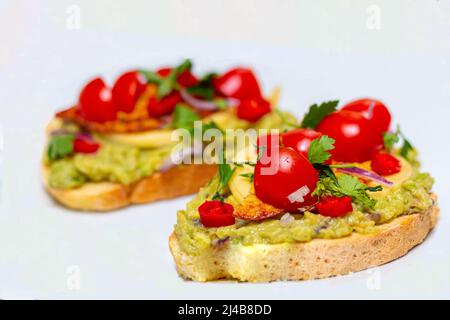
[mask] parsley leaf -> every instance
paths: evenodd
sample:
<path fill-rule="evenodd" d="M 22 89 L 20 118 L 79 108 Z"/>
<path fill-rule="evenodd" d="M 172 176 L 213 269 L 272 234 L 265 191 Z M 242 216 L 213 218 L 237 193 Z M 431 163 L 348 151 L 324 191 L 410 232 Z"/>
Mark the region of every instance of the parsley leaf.
<path fill-rule="evenodd" d="M 384 145 L 387 150 L 391 150 L 397 142 L 399 142 L 400 139 L 399 138 L 398 132 L 393 133 L 391 132 L 384 132 L 383 135 L 383 141 Z"/>
<path fill-rule="evenodd" d="M 400 155 L 406 158 L 408 158 L 409 152 L 413 150 L 414 148 L 410 142 L 406 139 L 403 136 L 403 144 L 400 150 Z"/>
<path fill-rule="evenodd" d="M 194 122 L 200 120 L 200 116 L 191 109 L 186 106 L 182 104 L 177 104 L 175 108 L 172 123 L 174 127 L 180 129 L 180 128 L 189 130 L 193 128 L 194 126 Z"/>
<path fill-rule="evenodd" d="M 50 140 L 47 152 L 48 158 L 51 161 L 53 161 L 63 157 L 72 153 L 73 153 L 73 143 L 75 138 L 73 134 L 66 134 L 60 135 L 53 136 Z"/>
<path fill-rule="evenodd" d="M 322 164 L 329 159 L 331 155 L 328 151 L 334 149 L 333 143 L 334 145 L 335 140 L 325 135 L 324 135 L 312 141 L 309 147 L 308 152 L 308 157 L 309 161 L 313 164 Z"/>
<path fill-rule="evenodd" d="M 360 205 L 365 208 L 369 209 L 373 209 L 376 203 L 376 200 L 370 197 L 367 191 L 381 191 L 383 187 L 379 186 L 373 187 L 369 187 L 359 181 L 356 177 L 344 174 L 337 177 L 333 178 L 329 176 L 322 176 L 318 183 L 313 195 L 321 196 L 324 195 L 331 195 L 340 197 L 345 196 L 350 196 L 354 202 Z"/>
<path fill-rule="evenodd" d="M 315 129 L 322 119 L 329 114 L 335 111 L 340 100 L 331 100 L 333 101 L 324 102 L 319 105 L 315 104 L 310 106 L 309 110 L 305 115 L 300 126 L 303 128 L 310 128 Z"/>
<path fill-rule="evenodd" d="M 399 126 L 397 126 L 397 130 L 393 133 L 389 132 L 385 132 L 383 135 L 383 142 L 385 147 L 388 151 L 392 149 L 395 145 L 397 143 L 401 140 L 399 139 L 402 138 L 403 142 L 402 146 L 400 149 L 400 155 L 406 158 L 408 158 L 410 151 L 415 150 L 413 146 L 410 142 L 405 136 L 402 131 L 401 131 Z"/>
<path fill-rule="evenodd" d="M 177 83 L 177 79 L 180 74 L 187 70 L 190 70 L 192 66 L 192 62 L 188 59 L 186 59 L 183 63 L 176 67 L 172 69 L 168 76 L 164 78 L 163 77 L 160 83 L 159 82 L 158 93 L 158 98 L 160 99 L 165 96 L 169 94 L 173 89 L 175 89 Z"/>
<path fill-rule="evenodd" d="M 222 190 L 223 188 L 227 186 L 229 181 L 234 173 L 236 169 L 236 167 L 232 169 L 230 165 L 230 164 L 227 163 L 223 152 L 221 154 L 221 160 L 218 167 L 219 171 L 219 184 L 218 191 Z"/>
<path fill-rule="evenodd" d="M 214 73 L 210 73 L 201 78 L 197 85 L 195 85 L 186 89 L 188 93 L 193 95 L 199 97 L 203 98 L 207 100 L 212 100 L 214 97 L 214 88 L 212 82 L 213 77 L 217 75 Z"/>
<path fill-rule="evenodd" d="M 139 70 L 138 72 L 143 75 L 148 83 L 153 83 L 160 84 L 163 79 L 160 75 L 155 72 L 148 70 Z"/>

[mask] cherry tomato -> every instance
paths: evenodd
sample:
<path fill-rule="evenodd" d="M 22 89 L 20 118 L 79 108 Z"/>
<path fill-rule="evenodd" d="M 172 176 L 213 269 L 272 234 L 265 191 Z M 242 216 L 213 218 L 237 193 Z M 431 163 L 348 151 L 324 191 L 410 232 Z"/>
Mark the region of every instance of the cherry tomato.
<path fill-rule="evenodd" d="M 116 109 L 124 112 L 129 113 L 133 111 L 136 103 L 140 95 L 145 91 L 146 85 L 145 79 L 136 71 L 130 71 L 121 75 L 116 81 L 112 89 L 112 98 Z"/>
<path fill-rule="evenodd" d="M 112 121 L 116 119 L 117 113 L 112 101 L 112 94 L 110 89 L 101 78 L 96 78 L 87 84 L 80 93 L 77 109 L 81 117 L 82 117 L 86 120 L 96 122 L 101 122 Z"/>
<path fill-rule="evenodd" d="M 188 70 L 186 70 L 180 74 L 177 79 L 177 82 L 180 86 L 185 87 L 190 87 L 195 85 L 199 82 L 196 76 L 192 74 L 192 72 Z M 158 70 L 157 71 L 157 75 L 158 73 L 161 77 L 165 77 L 169 75 L 172 70 L 172 68 L 162 68 Z"/>
<path fill-rule="evenodd" d="M 83 154 L 95 153 L 100 147 L 101 146 L 89 137 L 82 135 L 77 135 L 77 136 L 74 141 L 74 152 L 77 153 L 85 153 Z"/>
<path fill-rule="evenodd" d="M 349 111 L 337 111 L 324 118 L 315 129 L 323 134 L 335 139 L 334 149 L 330 151 L 333 160 L 345 162 L 362 162 L 370 160 L 379 147 L 379 132 L 375 130 L 371 122 L 364 117 L 360 113 Z"/>
<path fill-rule="evenodd" d="M 234 68 L 225 73 L 224 74 L 213 79 L 213 85 L 216 91 L 221 95 L 226 97 L 230 97 L 238 99 L 255 98 L 261 97 L 261 91 L 257 80 L 252 70 L 245 68 Z"/>
<path fill-rule="evenodd" d="M 182 99 L 180 93 L 177 91 L 172 91 L 171 93 L 164 97 L 159 100 L 157 97 L 151 97 L 148 102 L 147 108 L 149 116 L 154 117 L 160 117 L 172 113 L 177 103 L 181 102 Z"/>
<path fill-rule="evenodd" d="M 258 198 L 264 202 L 279 208 L 291 211 L 314 204 L 316 199 L 310 195 L 314 190 L 318 181 L 318 174 L 309 161 L 301 154 L 291 148 L 282 147 L 277 150 L 272 149 L 270 157 L 263 156 L 257 162 L 255 167 L 254 180 L 255 193 Z"/>
<path fill-rule="evenodd" d="M 208 227 L 221 227 L 235 224 L 235 218 L 233 215 L 234 209 L 232 205 L 215 200 L 213 201 L 205 201 L 198 209 L 203 226 Z"/>
<path fill-rule="evenodd" d="M 266 100 L 260 97 L 258 98 L 249 98 L 241 100 L 237 108 L 237 116 L 242 119 L 246 120 L 250 122 L 255 122 L 259 120 L 263 116 L 271 111 L 270 103 Z"/>
<path fill-rule="evenodd" d="M 393 156 L 389 154 L 380 152 L 376 154 L 373 158 L 371 162 L 371 167 L 373 171 L 382 176 L 394 174 L 400 172 L 401 168 L 401 164 L 399 160 Z"/>
<path fill-rule="evenodd" d="M 282 140 L 282 144 L 286 147 L 290 147 L 304 155 L 306 158 L 308 155 L 308 150 L 310 145 L 312 141 L 318 138 L 323 135 L 321 133 L 309 128 L 305 129 L 301 128 L 299 129 L 292 130 L 282 134 L 281 138 Z"/>
<path fill-rule="evenodd" d="M 340 217 L 345 215 L 353 210 L 352 205 L 352 201 L 351 197 L 347 196 L 339 197 L 331 196 L 327 196 L 329 197 L 322 198 L 318 204 L 316 204 L 317 209 L 320 215 L 331 217 Z"/>
<path fill-rule="evenodd" d="M 260 149 L 264 149 L 269 150 L 273 148 L 279 148 L 281 145 L 281 138 L 279 134 L 277 133 L 271 133 L 264 135 L 258 136 L 257 141 L 257 148 Z"/>
<path fill-rule="evenodd" d="M 354 111 L 359 112 L 365 117 L 370 120 L 374 123 L 374 127 L 382 133 L 388 131 L 391 121 L 391 115 L 389 111 L 385 105 L 381 102 L 377 100 L 373 99 L 366 98 L 364 99 L 359 99 L 351 102 L 345 105 L 342 110 Z"/>

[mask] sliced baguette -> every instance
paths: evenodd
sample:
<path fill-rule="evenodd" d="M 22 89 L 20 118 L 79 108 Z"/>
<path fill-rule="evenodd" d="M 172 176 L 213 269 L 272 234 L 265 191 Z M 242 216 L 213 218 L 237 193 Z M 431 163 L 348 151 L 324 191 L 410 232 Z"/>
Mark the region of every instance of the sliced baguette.
<path fill-rule="evenodd" d="M 49 171 L 48 166 L 42 165 L 42 174 L 44 186 L 50 195 L 58 202 L 72 209 L 86 211 L 96 211 L 101 212 L 110 211 L 125 207 L 131 204 L 137 204 L 148 203 L 156 201 L 195 193 L 211 179 L 217 172 L 217 165 L 195 164 L 197 165 L 188 165 L 176 166 L 164 172 L 159 172 L 140 180 L 134 184 L 129 186 L 110 182 L 90 182 L 85 184 L 81 187 L 73 189 L 58 189 L 50 187 L 48 183 L 48 177 Z"/>
<path fill-rule="evenodd" d="M 387 263 L 404 255 L 411 249 L 422 242 L 437 222 L 439 211 L 438 206 L 433 206 L 426 213 L 401 216 L 388 223 L 379 226 L 377 232 L 370 234 L 364 234 L 354 233 L 347 237 L 336 239 L 316 239 L 305 243 L 283 244 L 261 244 L 249 246 L 229 243 L 209 249 L 197 256 L 191 256 L 181 251 L 176 235 L 172 234 L 169 239 L 169 246 L 176 263 L 179 274 L 184 278 L 199 281 L 206 281 L 222 279 L 232 279 L 240 281 L 259 282 L 267 282 L 279 280 L 300 280 L 324 278 L 351 273 Z"/>

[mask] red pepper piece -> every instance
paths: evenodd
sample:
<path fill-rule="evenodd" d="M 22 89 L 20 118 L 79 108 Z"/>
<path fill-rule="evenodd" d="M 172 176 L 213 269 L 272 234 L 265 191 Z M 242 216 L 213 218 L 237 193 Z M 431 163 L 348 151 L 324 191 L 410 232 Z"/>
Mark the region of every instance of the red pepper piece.
<path fill-rule="evenodd" d="M 381 152 L 376 154 L 373 158 L 371 162 L 371 167 L 373 171 L 382 176 L 394 174 L 400 172 L 401 168 L 401 165 L 399 160 L 393 156 L 387 153 L 381 153 Z"/>
<path fill-rule="evenodd" d="M 211 201 L 205 201 L 198 209 L 200 216 L 202 224 L 206 227 L 221 227 L 235 224 L 235 218 L 233 215 L 234 209 L 232 205 L 215 200 Z"/>
<path fill-rule="evenodd" d="M 237 116 L 242 119 L 252 122 L 256 122 L 263 116 L 271 111 L 270 103 L 266 100 L 260 97 L 258 98 L 251 98 L 245 99 L 240 101 L 240 103 L 237 108 Z"/>
<path fill-rule="evenodd" d="M 316 206 L 320 215 L 331 217 L 340 217 L 345 215 L 353 210 L 352 205 L 352 201 L 351 197 L 347 196 L 342 197 L 328 196 L 329 197 L 322 198 L 320 202 Z"/>
<path fill-rule="evenodd" d="M 77 153 L 81 153 L 88 154 L 97 152 L 97 151 L 100 147 L 100 145 L 90 138 L 82 135 L 79 135 L 75 138 L 74 143 L 74 152 Z"/>

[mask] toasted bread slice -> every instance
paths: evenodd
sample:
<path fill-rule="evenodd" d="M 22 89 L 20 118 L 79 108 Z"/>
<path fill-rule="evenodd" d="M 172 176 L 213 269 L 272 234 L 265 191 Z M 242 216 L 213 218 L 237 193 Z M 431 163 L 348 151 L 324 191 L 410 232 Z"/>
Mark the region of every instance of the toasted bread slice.
<path fill-rule="evenodd" d="M 86 211 L 97 211 L 101 212 L 115 210 L 133 204 L 139 204 L 157 201 L 195 193 L 213 177 L 217 172 L 217 165 L 195 164 L 197 165 L 186 165 L 176 166 L 166 171 L 156 173 L 137 182 L 129 186 L 118 183 L 106 182 L 90 182 L 85 184 L 81 187 L 73 189 L 58 189 L 50 187 L 48 183 L 48 168 L 43 164 L 42 171 L 43 181 L 46 189 L 52 197 L 60 203 L 72 209 Z"/>
<path fill-rule="evenodd" d="M 259 282 L 267 282 L 279 280 L 300 280 L 324 278 L 351 273 L 387 263 L 404 255 L 411 249 L 422 242 L 437 222 L 439 211 L 438 206 L 433 206 L 426 213 L 400 216 L 392 221 L 377 227 L 377 232 L 369 234 L 353 233 L 347 237 L 336 239 L 317 239 L 304 243 L 278 244 L 261 244 L 248 246 L 228 243 L 211 248 L 196 256 L 191 256 L 181 251 L 176 235 L 172 234 L 169 239 L 169 246 L 176 263 L 179 274 L 184 278 L 199 281 L 206 281 L 222 279 L 232 279 L 240 281 Z"/>

